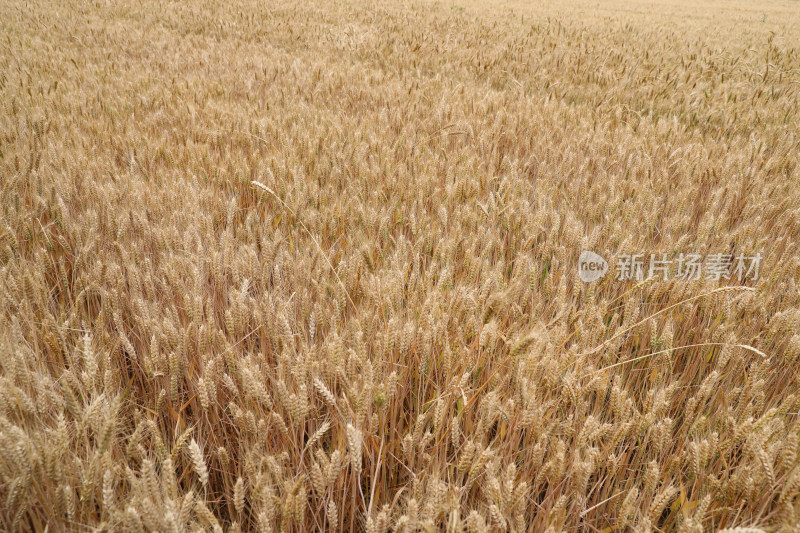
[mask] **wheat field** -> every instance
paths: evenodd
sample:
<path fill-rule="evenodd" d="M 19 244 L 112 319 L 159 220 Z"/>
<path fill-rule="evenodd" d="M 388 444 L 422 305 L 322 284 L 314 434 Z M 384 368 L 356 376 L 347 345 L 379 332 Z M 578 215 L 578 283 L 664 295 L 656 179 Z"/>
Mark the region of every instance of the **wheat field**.
<path fill-rule="evenodd" d="M 796 1 L 578 0 L 566 3 L 476 0 L 329 2 L 94 0 L 0 2 L 0 531 L 240 532 L 358 531 L 362 532 L 800 532 L 800 287 L 800 171 L 799 167 L 800 5 Z M 700 259 L 708 270 L 696 278 L 648 269 L 651 256 Z M 585 283 L 579 257 L 585 250 L 607 259 L 606 275 Z M 723 256 L 752 258 L 745 276 L 710 269 Z M 625 270 L 636 253 L 644 256 L 643 270 Z"/>

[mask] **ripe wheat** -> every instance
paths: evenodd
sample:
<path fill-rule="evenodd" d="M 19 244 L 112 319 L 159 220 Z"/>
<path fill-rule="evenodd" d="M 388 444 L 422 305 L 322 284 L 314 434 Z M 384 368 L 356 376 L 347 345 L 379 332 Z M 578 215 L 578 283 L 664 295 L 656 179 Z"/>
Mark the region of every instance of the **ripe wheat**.
<path fill-rule="evenodd" d="M 800 15 L 788 2 L 581 1 L 566 4 L 470 1 L 457 5 L 425 1 L 342 4 L 309 2 L 18 1 L 0 0 L 0 529 L 4 531 L 449 531 L 791 532 L 800 530 L 800 374 L 800 258 L 800 175 L 797 146 Z M 613 255 L 623 253 L 764 255 L 758 280 L 616 280 Z M 590 284 L 579 280 L 577 258 L 586 249 L 612 259 L 608 275 Z"/>

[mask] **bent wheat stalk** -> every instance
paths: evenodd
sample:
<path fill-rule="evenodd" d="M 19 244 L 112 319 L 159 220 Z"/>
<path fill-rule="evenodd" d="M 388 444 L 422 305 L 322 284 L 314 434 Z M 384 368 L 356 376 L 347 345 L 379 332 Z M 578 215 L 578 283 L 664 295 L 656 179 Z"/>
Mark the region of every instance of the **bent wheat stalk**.
<path fill-rule="evenodd" d="M 651 319 L 679 306 L 714 294 L 738 290 L 754 291 L 754 288 L 743 286 L 732 286 L 730 287 L 723 287 L 683 300 L 658 311 L 648 316 L 625 329 L 615 334 L 605 341 L 590 351 L 578 354 L 579 357 L 589 355 L 596 353 L 617 338 L 629 332 L 646 323 Z"/>
<path fill-rule="evenodd" d="M 297 215 L 273 190 L 262 183 L 254 180 L 251 183 L 269 193 L 279 201 L 283 207 L 295 217 L 302 228 L 310 237 L 327 263 L 343 290 L 350 304 L 355 308 L 355 304 L 352 299 L 345 285 L 341 279 L 332 263 L 315 237 Z"/>
<path fill-rule="evenodd" d="M 631 363 L 651 357 L 662 354 L 676 351 L 681 349 L 708 346 L 728 346 L 738 348 L 742 348 L 757 354 L 766 359 L 768 355 L 761 351 L 751 346 L 743 344 L 734 344 L 709 342 L 711 343 L 703 343 L 680 346 L 662 350 L 619 362 L 602 368 L 595 371 L 597 373 L 607 370 L 629 363 Z"/>

